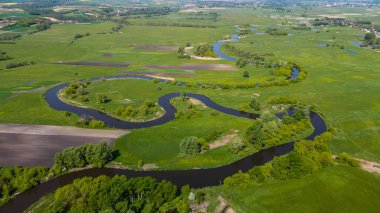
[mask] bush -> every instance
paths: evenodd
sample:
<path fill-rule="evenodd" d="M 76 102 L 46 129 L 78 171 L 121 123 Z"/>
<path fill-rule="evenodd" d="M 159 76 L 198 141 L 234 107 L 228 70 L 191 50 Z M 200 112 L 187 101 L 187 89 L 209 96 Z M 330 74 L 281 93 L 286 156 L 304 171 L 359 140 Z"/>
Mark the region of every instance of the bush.
<path fill-rule="evenodd" d="M 5 66 L 7 67 L 5 68 L 10 69 L 23 66 L 31 65 L 35 64 L 33 61 L 29 62 L 24 61 L 26 62 L 20 62 L 10 63 Z"/>
<path fill-rule="evenodd" d="M 91 120 L 88 125 L 90 129 L 91 128 L 104 128 L 106 126 L 104 122 L 103 121 L 95 120 Z"/>
<path fill-rule="evenodd" d="M 253 98 L 249 104 L 249 107 L 254 110 L 257 111 L 259 111 L 261 108 L 261 104 L 255 99 L 257 98 Z"/>
<path fill-rule="evenodd" d="M 7 60 L 13 59 L 8 55 L 7 54 L 7 53 L 0 50 L 0 61 Z"/>
<path fill-rule="evenodd" d="M 337 156 L 336 160 L 338 163 L 348 165 L 354 167 L 360 167 L 359 161 L 349 155 L 350 154 L 344 153 L 342 153 Z"/>
<path fill-rule="evenodd" d="M 121 108 L 118 108 L 115 112 L 116 116 L 118 116 L 124 119 L 129 118 L 143 117 L 151 115 L 155 115 L 159 110 L 160 108 L 153 101 L 149 100 L 145 100 L 143 104 L 139 106 L 136 106 L 128 105 Z"/>
<path fill-rule="evenodd" d="M 270 179 L 271 177 L 271 175 L 272 165 L 268 163 L 261 166 L 257 166 L 253 168 L 248 172 L 251 177 L 255 182 L 260 183 L 264 182 Z"/>
<path fill-rule="evenodd" d="M 223 188 L 224 190 L 228 190 L 243 189 L 252 184 L 254 184 L 254 182 L 250 177 L 250 175 L 241 171 L 239 171 L 239 172 L 231 176 L 226 178 L 223 183 Z"/>
<path fill-rule="evenodd" d="M 211 142 L 219 138 L 222 134 L 222 132 L 217 130 L 212 130 L 214 131 L 209 132 L 204 138 L 206 142 Z"/>
<path fill-rule="evenodd" d="M 236 154 L 243 150 L 246 146 L 243 142 L 241 138 L 239 137 L 236 138 L 232 141 L 227 144 L 227 147 L 230 152 L 234 154 Z"/>
<path fill-rule="evenodd" d="M 180 144 L 180 154 L 185 155 L 197 155 L 200 153 L 201 149 L 201 144 L 199 143 L 197 138 L 193 136 L 191 136 L 183 139 Z"/>
<path fill-rule="evenodd" d="M 101 94 L 97 94 L 97 103 L 100 104 L 107 103 L 111 101 L 111 97 L 110 99 L 107 95 Z"/>
<path fill-rule="evenodd" d="M 243 73 L 243 77 L 246 78 L 250 77 L 250 75 L 248 71 L 244 71 Z"/>

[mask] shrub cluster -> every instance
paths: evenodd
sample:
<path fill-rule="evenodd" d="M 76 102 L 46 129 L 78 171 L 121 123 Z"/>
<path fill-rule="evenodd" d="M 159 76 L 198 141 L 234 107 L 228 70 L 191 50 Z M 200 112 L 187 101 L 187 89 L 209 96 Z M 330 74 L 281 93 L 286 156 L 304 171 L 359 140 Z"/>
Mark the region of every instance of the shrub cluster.
<path fill-rule="evenodd" d="M 115 111 L 115 115 L 120 117 L 124 119 L 129 118 L 143 117 L 146 116 L 151 115 L 155 115 L 159 110 L 160 109 L 158 105 L 152 101 L 150 100 L 145 100 L 143 104 L 139 106 L 135 106 L 129 105 L 119 108 Z"/>
<path fill-rule="evenodd" d="M 89 100 L 88 95 L 87 97 L 88 91 L 87 93 L 86 89 L 91 83 L 91 81 L 87 81 L 85 82 L 78 82 L 70 83 L 70 85 L 64 90 L 64 94 L 68 96 L 69 96 L 69 98 L 73 100 L 76 99 L 82 102 L 88 102 Z"/>
<path fill-rule="evenodd" d="M 204 57 L 216 57 L 216 55 L 213 51 L 212 46 L 209 44 L 205 44 L 197 46 L 195 46 L 193 51 L 194 55 Z"/>
<path fill-rule="evenodd" d="M 0 50 L 0 61 L 12 59 L 13 58 L 9 56 L 9 54 L 8 56 L 6 52 Z"/>
<path fill-rule="evenodd" d="M 86 34 L 75 34 L 74 37 L 75 40 L 78 39 L 85 37 L 90 36 L 90 33 L 87 32 Z"/>
<path fill-rule="evenodd" d="M 348 165 L 354 167 L 360 167 L 359 161 L 352 157 L 346 153 L 342 153 L 338 155 L 336 159 L 337 162 L 343 164 Z"/>
<path fill-rule="evenodd" d="M 254 120 L 252 126 L 247 129 L 246 132 L 245 139 L 259 149 L 266 147 L 273 146 L 278 144 L 283 141 L 286 141 L 304 132 L 312 127 L 308 119 L 308 115 L 309 113 L 308 109 L 301 108 L 297 108 L 292 116 L 284 116 L 281 120 L 276 118 L 273 114 L 267 113 L 263 113 L 259 119 Z"/>
<path fill-rule="evenodd" d="M 268 28 L 266 31 L 267 34 L 274 36 L 287 36 L 288 34 L 287 32 L 281 31 L 280 31 L 276 28 Z"/>
<path fill-rule="evenodd" d="M 105 123 L 103 121 L 97 120 L 91 119 L 93 120 L 88 121 L 87 119 L 83 118 L 79 118 L 77 122 L 77 126 L 83 127 L 96 128 L 102 128 L 106 127 Z"/>
<path fill-rule="evenodd" d="M 67 148 L 62 151 L 55 154 L 54 162 L 52 170 L 55 174 L 59 174 L 70 169 L 75 168 L 86 167 L 84 166 L 91 165 L 100 168 L 112 160 L 113 160 L 112 149 L 110 145 L 106 141 L 98 144 L 92 144 L 88 143 L 81 146 L 75 147 L 71 147 Z"/>
<path fill-rule="evenodd" d="M 200 111 L 197 106 L 189 101 L 189 99 L 184 96 L 185 97 L 180 98 L 176 98 L 171 100 L 171 104 L 177 109 L 177 113 L 176 111 L 175 116 L 176 119 L 180 119 L 184 118 L 187 119 L 192 118 L 197 116 L 201 116 Z"/>
<path fill-rule="evenodd" d="M 25 61 L 23 62 L 15 62 L 7 64 L 6 67 L 8 69 L 10 69 L 18 67 L 30 65 L 34 65 L 36 63 L 32 61 L 29 61 L 31 62 Z"/>

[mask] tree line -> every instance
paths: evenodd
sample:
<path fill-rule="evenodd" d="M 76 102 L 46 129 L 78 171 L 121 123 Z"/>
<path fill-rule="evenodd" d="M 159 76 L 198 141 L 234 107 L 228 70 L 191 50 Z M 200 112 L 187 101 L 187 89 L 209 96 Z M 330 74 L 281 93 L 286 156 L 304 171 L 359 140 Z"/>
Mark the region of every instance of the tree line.
<path fill-rule="evenodd" d="M 293 151 L 283 156 L 276 157 L 271 161 L 261 166 L 257 166 L 251 169 L 247 172 L 239 172 L 225 179 L 223 185 L 223 189 L 227 192 L 232 190 L 243 189 L 250 185 L 256 185 L 268 183 L 268 182 L 281 181 L 300 178 L 306 175 L 311 174 L 323 168 L 331 166 L 335 163 L 339 163 L 355 167 L 359 166 L 358 161 L 344 153 L 340 154 L 335 161 L 328 147 L 328 142 L 332 139 L 332 135 L 329 131 L 319 136 L 315 137 L 314 141 L 301 140 L 300 142 L 295 143 Z"/>
<path fill-rule="evenodd" d="M 160 182 L 150 177 L 129 178 L 117 175 L 113 177 L 108 177 L 103 175 L 96 178 L 88 177 L 77 179 L 71 184 L 67 185 L 56 190 L 53 197 L 53 200 L 49 201 L 49 205 L 40 205 L 35 208 L 45 212 L 133 212 L 172 212 L 185 213 L 189 212 L 189 208 L 186 199 L 189 195 L 189 187 L 183 187 L 181 194 L 177 192 L 177 187 L 170 182 L 164 180 Z"/>
<path fill-rule="evenodd" d="M 112 148 L 107 142 L 103 142 L 98 144 L 94 144 L 88 143 L 80 146 L 67 148 L 60 152 L 56 152 L 54 159 L 54 163 L 50 171 L 56 174 L 60 174 L 69 170 L 73 168 L 78 168 L 85 167 L 91 165 L 94 167 L 102 168 L 106 164 L 113 160 Z"/>
<path fill-rule="evenodd" d="M 28 168 L 19 166 L 5 167 L 0 167 L 0 206 L 1 206 L 8 202 L 11 198 L 11 197 L 17 193 L 22 192 L 50 179 L 68 171 L 69 169 L 83 167 L 90 165 L 100 168 L 106 164 L 113 160 L 112 147 L 105 142 L 97 144 L 86 144 L 76 147 L 70 147 L 60 152 L 57 152 L 54 159 L 54 163 L 51 169 L 43 167 L 34 167 Z"/>
<path fill-rule="evenodd" d="M 26 168 L 19 166 L 15 166 L 13 167 L 0 167 L 0 206 L 1 206 L 8 202 L 14 194 L 24 191 L 33 187 L 44 181 L 46 176 L 48 175 L 48 169 L 43 167 Z"/>

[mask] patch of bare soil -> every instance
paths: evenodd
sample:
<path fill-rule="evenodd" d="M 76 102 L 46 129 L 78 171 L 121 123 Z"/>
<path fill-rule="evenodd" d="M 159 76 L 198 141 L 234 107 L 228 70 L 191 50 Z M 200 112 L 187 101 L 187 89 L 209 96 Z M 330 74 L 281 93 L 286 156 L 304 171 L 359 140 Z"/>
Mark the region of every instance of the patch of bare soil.
<path fill-rule="evenodd" d="M 154 68 L 161 69 L 173 69 L 192 70 L 204 70 L 223 71 L 234 71 L 238 70 L 234 67 L 229 65 L 223 64 L 183 64 L 185 65 L 175 66 L 146 66 L 146 68 L 151 68 L 156 69 Z"/>
<path fill-rule="evenodd" d="M 211 57 L 205 57 L 195 56 L 194 54 L 190 54 L 189 51 L 190 50 L 191 50 L 195 47 L 189 46 L 191 47 L 185 47 L 185 49 L 186 53 L 190 55 L 191 57 L 191 58 L 199 60 L 207 60 L 212 61 L 221 60 L 221 58 Z"/>
<path fill-rule="evenodd" d="M 361 159 L 357 159 L 360 163 L 360 165 L 363 170 L 379 174 L 380 176 L 380 164 L 378 163 L 365 160 Z"/>
<path fill-rule="evenodd" d="M 200 204 L 192 204 L 190 205 L 191 213 L 201 213 L 199 212 L 206 213 L 207 211 L 207 209 L 209 205 L 209 202 L 204 202 Z"/>
<path fill-rule="evenodd" d="M 220 139 L 215 141 L 214 142 L 209 144 L 209 148 L 210 150 L 213 149 L 224 146 L 238 135 L 234 133 L 235 134 L 231 134 L 227 135 Z"/>
<path fill-rule="evenodd" d="M 191 54 L 191 58 L 199 60 L 203 60 L 214 61 L 221 60 L 221 58 L 207 57 L 203 57 L 192 55 Z"/>
<path fill-rule="evenodd" d="M 200 105 L 205 108 L 206 108 L 206 105 L 202 102 L 198 100 L 193 98 L 189 98 L 190 103 L 191 103 L 195 105 Z"/>
<path fill-rule="evenodd" d="M 178 46 L 167 46 L 151 45 L 146 45 L 142 46 L 136 46 L 135 49 L 148 50 L 178 50 Z"/>
<path fill-rule="evenodd" d="M 236 211 L 230 207 L 228 203 L 224 198 L 219 195 L 217 199 L 218 201 L 218 205 L 215 210 L 215 213 L 236 213 Z"/>
<path fill-rule="evenodd" d="M 127 63 L 109 63 L 101 61 L 79 61 L 77 62 L 65 62 L 49 63 L 52 64 L 71 65 L 88 66 L 92 66 L 109 67 L 127 67 L 131 64 Z"/>
<path fill-rule="evenodd" d="M 123 72 L 119 72 L 119 74 L 124 75 L 147 75 L 164 76 L 174 76 L 172 77 L 181 76 L 196 76 L 196 74 L 188 73 L 175 73 L 159 72 L 153 72 L 155 71 L 149 72 L 137 72 L 121 71 Z"/>
<path fill-rule="evenodd" d="M 172 77 L 166 77 L 155 75 L 144 75 L 149 77 L 156 78 L 166 80 L 174 81 L 176 79 Z"/>
<path fill-rule="evenodd" d="M 345 16 L 341 15 L 336 15 L 338 14 L 335 15 L 322 14 L 318 15 L 318 16 L 322 17 L 333 18 L 345 18 Z"/>
<path fill-rule="evenodd" d="M 160 167 L 156 164 L 144 164 L 142 167 L 142 168 L 144 171 L 151 170 L 159 168 Z"/>
<path fill-rule="evenodd" d="M 59 22 L 59 20 L 55 18 L 51 17 L 42 17 L 50 21 L 55 23 Z"/>

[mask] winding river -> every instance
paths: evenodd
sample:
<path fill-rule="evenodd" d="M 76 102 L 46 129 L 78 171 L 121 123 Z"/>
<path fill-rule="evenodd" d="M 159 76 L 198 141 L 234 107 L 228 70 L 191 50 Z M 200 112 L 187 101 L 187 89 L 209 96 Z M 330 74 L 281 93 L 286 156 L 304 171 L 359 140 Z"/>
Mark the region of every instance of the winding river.
<path fill-rule="evenodd" d="M 56 178 L 51 181 L 41 184 L 27 191 L 22 193 L 11 199 L 9 203 L 0 208 L 0 212 L 21 212 L 44 196 L 55 191 L 59 187 L 69 184 L 75 179 L 87 176 L 95 177 L 101 175 L 106 175 L 111 176 L 119 174 L 129 177 L 137 177 L 150 176 L 159 180 L 166 179 L 179 186 L 187 184 L 194 188 L 220 185 L 225 178 L 234 174 L 241 170 L 244 172 L 258 165 L 262 165 L 277 156 L 281 156 L 293 150 L 294 142 L 290 142 L 285 144 L 279 145 L 262 150 L 246 157 L 231 164 L 215 168 L 205 169 L 182 170 L 164 171 L 140 171 L 106 168 L 85 170 L 67 174 Z M 171 93 L 160 97 L 158 102 L 165 112 L 163 116 L 154 120 L 140 123 L 128 122 L 117 119 L 99 111 L 92 109 L 78 107 L 67 104 L 62 101 L 57 97 L 57 93 L 70 85 L 66 84 L 51 89 L 45 94 L 45 98 L 50 107 L 57 110 L 64 111 L 68 111 L 84 117 L 90 117 L 105 122 L 107 126 L 124 129 L 131 129 L 151 127 L 169 122 L 174 119 L 174 115 L 176 110 L 170 103 L 170 99 L 181 96 L 179 93 Z M 222 106 L 212 101 L 209 97 L 199 94 L 187 93 L 186 96 L 200 100 L 207 106 L 220 112 L 234 116 L 250 119 L 256 119 L 260 115 L 251 113 L 241 112 L 238 110 Z M 326 124 L 318 114 L 311 112 L 309 116 L 311 123 L 314 128 L 313 134 L 304 139 L 312 140 L 317 136 L 323 134 L 327 129 Z M 109 76 L 104 79 L 141 79 L 152 80 L 153 78 L 145 76 Z M 99 81 L 105 78 L 94 78 L 90 81 Z M 281 113 L 276 115 L 279 119 L 285 114 Z M 290 109 L 289 114 L 294 113 Z"/>
<path fill-rule="evenodd" d="M 213 44 L 213 50 L 218 56 L 220 58 L 231 61 L 236 61 L 236 58 L 231 57 L 222 53 L 221 50 L 222 45 L 228 42 L 230 42 L 239 41 L 240 39 L 237 34 L 233 34 L 231 37 L 233 38 L 230 40 L 226 40 L 217 42 Z"/>

